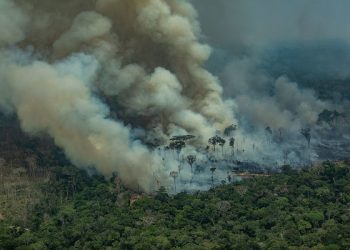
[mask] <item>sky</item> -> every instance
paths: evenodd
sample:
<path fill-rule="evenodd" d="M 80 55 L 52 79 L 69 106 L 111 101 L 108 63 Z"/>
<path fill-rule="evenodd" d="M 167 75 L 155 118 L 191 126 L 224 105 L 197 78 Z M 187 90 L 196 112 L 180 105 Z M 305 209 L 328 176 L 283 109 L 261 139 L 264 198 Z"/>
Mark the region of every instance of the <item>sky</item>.
<path fill-rule="evenodd" d="M 316 42 L 330 40 L 350 43 L 350 31 L 349 27 L 350 19 L 349 11 L 350 7 L 350 1 L 344 0 L 336 0 L 332 1 L 326 0 L 263 0 L 192 0 L 198 12 L 202 28 L 205 35 L 209 42 L 215 46 L 240 49 L 245 47 L 252 48 L 256 48 L 263 47 L 282 42 Z"/>
<path fill-rule="evenodd" d="M 215 74 L 221 76 L 227 65 L 233 61 L 250 59 L 255 62 L 256 66 L 263 68 L 273 77 L 277 78 L 283 75 L 297 82 L 300 86 L 304 84 L 310 87 L 310 82 L 321 81 L 343 81 L 350 78 L 350 16 L 347 12 L 350 8 L 350 1 L 342 0 L 329 1 L 325 0 L 296 0 L 292 1 L 284 0 L 191 0 L 198 13 L 202 31 L 202 40 L 210 44 L 213 48 L 213 53 L 207 67 Z"/>

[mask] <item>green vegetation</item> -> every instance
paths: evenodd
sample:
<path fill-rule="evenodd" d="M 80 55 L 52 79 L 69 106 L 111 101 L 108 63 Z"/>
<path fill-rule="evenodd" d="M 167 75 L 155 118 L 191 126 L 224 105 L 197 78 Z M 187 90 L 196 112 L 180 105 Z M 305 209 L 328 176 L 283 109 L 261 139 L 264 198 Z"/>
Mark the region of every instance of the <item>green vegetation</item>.
<path fill-rule="evenodd" d="M 129 199 L 132 195 L 131 191 L 117 189 L 114 179 L 107 181 L 99 176 L 89 177 L 84 171 L 80 171 L 73 167 L 58 167 L 52 172 L 50 180 L 41 186 L 43 195 L 27 221 L 6 219 L 0 222 L 0 248 L 5 249 L 180 249 L 350 249 L 350 163 L 336 163 L 329 163 L 307 170 L 295 171 L 285 166 L 283 173 L 267 177 L 256 178 L 230 185 L 221 186 L 209 191 L 190 194 L 181 193 L 171 198 L 162 187 L 155 196 L 144 196 L 130 206 Z"/>
<path fill-rule="evenodd" d="M 22 220 L 26 220 L 35 206 L 40 200 L 42 198 L 43 194 L 39 188 L 38 188 L 41 183 L 45 183 L 49 179 L 48 171 L 37 171 L 28 173 L 26 168 L 10 167 L 2 164 L 3 160 L 0 157 L 0 220 L 3 220 L 7 218 L 18 218 Z"/>

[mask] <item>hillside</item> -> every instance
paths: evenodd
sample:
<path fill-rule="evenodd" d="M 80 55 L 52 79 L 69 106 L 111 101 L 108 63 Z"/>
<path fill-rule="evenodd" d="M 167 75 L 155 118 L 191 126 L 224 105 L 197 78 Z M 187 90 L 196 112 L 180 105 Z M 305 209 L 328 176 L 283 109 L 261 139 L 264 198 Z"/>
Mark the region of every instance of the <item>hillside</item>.
<path fill-rule="evenodd" d="M 171 197 L 161 189 L 156 196 L 136 195 L 126 190 L 117 188 L 114 180 L 107 181 L 99 176 L 90 177 L 84 172 L 72 167 L 60 167 L 53 170 L 49 181 L 42 185 L 40 190 L 47 195 L 42 196 L 27 220 L 6 218 L 0 222 L 0 248 L 5 249 L 176 249 L 350 249 L 350 162 L 343 162 L 334 164 L 329 162 L 308 170 L 295 171 L 285 167 L 283 172 L 272 176 L 249 179 L 238 183 L 218 187 L 207 192 L 200 192 L 192 194 L 181 193 Z"/>

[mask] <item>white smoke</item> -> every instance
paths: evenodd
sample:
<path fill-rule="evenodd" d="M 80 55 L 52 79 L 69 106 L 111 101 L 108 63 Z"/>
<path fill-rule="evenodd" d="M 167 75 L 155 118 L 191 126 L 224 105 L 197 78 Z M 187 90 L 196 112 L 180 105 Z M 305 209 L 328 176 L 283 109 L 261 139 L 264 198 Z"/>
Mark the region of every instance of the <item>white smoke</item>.
<path fill-rule="evenodd" d="M 259 66 L 261 62 L 260 49 L 271 41 L 299 39 L 303 34 L 293 19 L 277 32 L 258 28 L 261 20 L 270 27 L 285 13 L 286 8 L 275 2 L 281 11 L 271 17 L 264 19 L 270 8 L 256 10 L 256 6 L 260 6 L 257 1 L 218 1 L 217 6 L 216 21 L 208 24 L 204 19 L 205 30 L 214 32 L 215 40 L 207 39 L 227 49 L 228 54 L 238 51 L 241 58 L 235 57 L 219 72 L 224 86 L 219 85 L 219 80 L 203 67 L 211 54 L 211 48 L 201 43 L 202 35 L 196 11 L 189 2 L 181 0 L 101 0 L 53 1 L 0 0 L 0 107 L 2 111 L 17 114 L 24 132 L 34 134 L 45 133 L 52 137 L 73 163 L 81 167 L 94 167 L 106 177 L 117 171 L 126 186 L 151 191 L 159 185 L 168 185 L 170 171 L 180 171 L 180 167 L 186 165 L 186 155 L 193 154 L 197 156 L 198 167 L 208 167 L 197 175 L 188 167 L 181 172 L 184 187 L 207 186 L 209 166 L 220 167 L 215 159 L 223 160 L 228 167 L 232 165 L 231 159 L 280 165 L 289 161 L 300 162 L 309 157 L 299 151 L 306 147 L 299 129 L 314 126 L 317 122 L 319 113 L 326 108 L 335 108 L 345 112 L 345 104 L 335 104 L 319 100 L 313 91 L 299 88 L 298 84 L 288 79 L 288 75 L 272 76 Z M 234 149 L 229 148 L 228 141 L 221 149 L 221 153 L 204 150 L 209 137 L 221 132 L 230 124 L 238 124 L 239 130 L 234 133 L 236 144 Z M 181 152 L 151 151 L 146 145 L 158 147 L 168 142 L 172 135 L 193 134 L 195 147 L 189 146 Z M 307 24 L 306 31 L 315 30 L 315 20 L 312 16 L 297 15 L 297 20 Z M 322 32 L 314 32 L 307 40 L 318 40 Z M 227 168 L 223 168 L 215 174 L 221 178 L 225 178 Z M 250 18 L 246 10 L 255 10 L 259 18 Z M 219 22 L 221 28 L 232 27 L 232 32 L 224 32 L 215 25 Z M 294 13 L 302 6 L 310 5 L 297 1 Z M 266 136 L 266 126 L 273 130 L 273 134 Z M 271 143 L 282 140 L 291 139 L 286 143 Z M 331 29 L 327 29 L 327 37 L 332 37 Z M 233 26 L 232 16 L 239 21 Z M 210 3 L 204 0 L 203 8 Z M 210 9 L 212 15 L 216 10 Z"/>
<path fill-rule="evenodd" d="M 109 176 L 116 171 L 127 186 L 150 191 L 155 188 L 155 176 L 166 184 L 167 180 L 164 169 L 173 169 L 173 161 L 163 162 L 159 156 L 151 152 L 136 139 L 138 128 L 150 137 L 159 137 L 165 140 L 178 131 L 195 134 L 198 142 L 204 142 L 218 129 L 222 129 L 233 121 L 230 102 L 223 101 L 221 88 L 217 79 L 202 67 L 210 53 L 210 48 L 197 42 L 200 32 L 195 11 L 188 2 L 176 0 L 166 1 L 162 0 L 128 1 L 114 0 L 49 2 L 41 0 L 33 2 L 18 0 L 0 0 L 0 54 L 0 106 L 3 111 L 16 113 L 24 131 L 33 134 L 46 133 L 52 137 L 57 145 L 61 147 L 72 162 L 81 167 L 94 167 L 105 176 Z M 104 102 L 106 98 L 110 101 L 109 106 Z"/>

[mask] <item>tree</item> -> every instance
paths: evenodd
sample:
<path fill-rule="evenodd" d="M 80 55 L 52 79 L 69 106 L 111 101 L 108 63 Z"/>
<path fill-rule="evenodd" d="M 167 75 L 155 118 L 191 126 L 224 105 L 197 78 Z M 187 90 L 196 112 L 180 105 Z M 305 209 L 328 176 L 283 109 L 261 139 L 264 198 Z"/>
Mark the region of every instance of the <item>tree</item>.
<path fill-rule="evenodd" d="M 217 141 L 215 137 L 211 137 L 213 138 L 209 138 L 208 143 L 212 145 L 214 150 L 214 152 L 216 147 Z"/>
<path fill-rule="evenodd" d="M 308 147 L 310 147 L 311 135 L 311 129 L 309 128 L 302 128 L 300 131 L 300 132 L 305 138 L 308 144 Z"/>
<path fill-rule="evenodd" d="M 174 136 L 169 139 L 172 141 L 185 141 L 190 140 L 195 138 L 195 136 L 191 135 L 181 135 L 179 136 Z"/>
<path fill-rule="evenodd" d="M 227 174 L 228 183 L 231 183 L 232 179 L 231 175 L 228 171 Z"/>
<path fill-rule="evenodd" d="M 210 168 L 211 174 L 212 187 L 213 185 L 214 187 L 214 173 L 216 169 L 216 167 L 212 167 Z"/>
<path fill-rule="evenodd" d="M 158 201 L 166 202 L 169 198 L 169 196 L 167 192 L 165 187 L 164 186 L 160 186 L 160 187 L 156 194 L 155 199 L 160 200 Z"/>
<path fill-rule="evenodd" d="M 0 159 L 0 178 L 1 184 L 4 184 L 3 179 L 3 175 L 4 177 L 6 163 L 5 159 L 1 158 Z"/>
<path fill-rule="evenodd" d="M 224 153 L 223 150 L 224 144 L 225 146 L 226 140 L 222 138 L 221 139 L 219 142 L 220 147 L 221 145 L 222 151 L 222 155 Z"/>
<path fill-rule="evenodd" d="M 214 150 L 214 152 L 217 144 L 218 144 L 223 147 L 226 141 L 222 138 L 220 136 L 216 135 L 216 136 L 209 138 L 208 143 L 212 145 L 213 145 Z"/>
<path fill-rule="evenodd" d="M 335 124 L 337 121 L 339 117 L 344 118 L 346 117 L 345 113 L 341 113 L 336 110 L 332 111 L 328 110 L 329 109 L 325 109 L 318 115 L 318 119 L 317 123 L 319 124 L 326 123 L 330 125 Z"/>
<path fill-rule="evenodd" d="M 235 138 L 231 137 L 229 141 L 229 145 L 232 149 L 232 154 L 234 154 L 235 140 Z"/>
<path fill-rule="evenodd" d="M 193 172 L 193 165 L 196 161 L 196 156 L 194 155 L 188 155 L 186 159 L 187 159 L 187 161 L 191 168 L 191 172 Z"/>
<path fill-rule="evenodd" d="M 169 144 L 169 148 L 173 150 L 177 150 L 176 151 L 179 157 L 181 151 L 186 145 L 184 141 L 180 140 L 181 141 L 173 141 Z"/>
<path fill-rule="evenodd" d="M 178 176 L 178 172 L 174 171 L 172 171 L 171 173 L 170 171 L 170 175 L 174 180 L 174 188 L 176 194 L 176 179 Z"/>
<path fill-rule="evenodd" d="M 273 134 L 272 130 L 270 126 L 268 126 L 265 128 L 265 132 L 267 139 L 268 142 L 271 142 L 272 134 Z"/>
<path fill-rule="evenodd" d="M 270 126 L 267 126 L 265 129 L 266 134 L 270 136 L 272 135 L 272 130 Z"/>
<path fill-rule="evenodd" d="M 231 134 L 235 133 L 233 132 L 237 130 L 237 125 L 231 124 L 233 125 L 228 126 L 230 127 L 225 128 L 224 133 L 225 137 L 226 136 L 228 137 L 233 135 Z"/>
<path fill-rule="evenodd" d="M 283 133 L 282 128 L 280 128 L 278 129 L 279 135 L 279 142 L 282 143 L 283 142 L 283 138 L 282 133 L 282 131 Z"/>
<path fill-rule="evenodd" d="M 66 178 L 64 174 L 43 184 L 42 188 L 46 190 L 47 195 L 41 197 L 30 216 L 22 223 L 19 218 L 13 220 L 7 216 L 0 220 L 0 249 L 165 249 L 349 249 L 350 217 L 349 207 L 350 175 L 348 162 L 334 163 L 328 162 L 321 166 L 321 172 L 312 168 L 294 172 L 286 166 L 283 171 L 264 177 L 258 177 L 217 187 L 206 192 L 180 193 L 170 197 L 163 186 L 154 195 L 141 195 L 137 202 L 131 207 L 126 204 L 122 206 L 117 204 L 137 195 L 123 189 L 124 197 L 115 193 L 113 181 L 109 181 L 100 176 L 91 176 L 84 172 L 73 172 L 77 183 L 76 193 L 70 196 L 61 204 L 57 201 L 60 191 L 65 191 Z M 211 167 L 213 185 L 216 167 Z M 176 185 L 177 172 L 170 173 Z"/>

